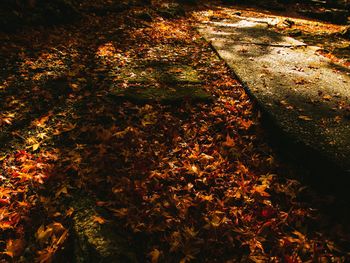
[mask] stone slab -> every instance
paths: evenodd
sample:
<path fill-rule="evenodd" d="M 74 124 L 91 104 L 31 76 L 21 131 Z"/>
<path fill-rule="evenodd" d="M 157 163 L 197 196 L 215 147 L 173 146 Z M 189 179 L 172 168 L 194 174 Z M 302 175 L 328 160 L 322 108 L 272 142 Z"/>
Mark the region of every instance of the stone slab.
<path fill-rule="evenodd" d="M 199 32 L 212 46 L 231 68 L 264 110 L 284 133 L 290 138 L 322 155 L 326 159 L 340 167 L 344 173 L 350 175 L 350 116 L 349 112 L 350 98 L 350 70 L 339 65 L 335 65 L 329 60 L 316 53 L 316 47 L 309 47 L 305 44 L 292 38 L 281 35 L 269 29 L 269 24 L 265 21 L 256 21 L 238 18 L 234 20 L 211 21 L 203 23 L 198 27 Z"/>
<path fill-rule="evenodd" d="M 210 103 L 214 97 L 202 88 L 203 84 L 204 83 L 196 69 L 187 65 L 158 61 L 154 61 L 137 67 L 125 67 L 115 74 L 117 76 L 113 79 L 113 83 L 111 89 L 111 95 L 115 95 L 118 99 L 123 99 L 138 103 L 142 103 L 159 102 L 169 104 L 176 104 L 185 101 Z M 125 85 L 118 85 L 121 83 L 127 83 L 127 87 L 122 87 Z"/>

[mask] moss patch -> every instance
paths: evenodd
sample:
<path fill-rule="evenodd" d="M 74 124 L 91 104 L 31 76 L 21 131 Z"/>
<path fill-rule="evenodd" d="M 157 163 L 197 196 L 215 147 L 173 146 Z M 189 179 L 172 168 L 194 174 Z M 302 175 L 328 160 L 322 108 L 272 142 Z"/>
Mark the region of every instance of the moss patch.
<path fill-rule="evenodd" d="M 200 79 L 198 72 L 196 70 L 189 66 L 183 65 L 173 65 L 166 67 L 164 71 L 161 75 L 161 81 L 166 83 L 169 84 L 198 84 L 202 82 Z"/>
<path fill-rule="evenodd" d="M 125 81 L 132 84 L 137 83 L 148 83 L 153 82 L 157 80 L 157 71 L 153 68 L 124 68 L 120 73 L 114 81 L 121 82 Z"/>
<path fill-rule="evenodd" d="M 160 62 L 156 63 L 152 63 L 143 67 L 134 68 L 124 67 L 115 80 L 118 82 L 125 81 L 132 84 L 135 83 L 140 83 L 140 84 L 157 82 L 171 85 L 184 84 L 198 84 L 202 83 L 202 82 L 198 73 L 195 69 L 187 65 L 177 64 L 170 64 Z"/>

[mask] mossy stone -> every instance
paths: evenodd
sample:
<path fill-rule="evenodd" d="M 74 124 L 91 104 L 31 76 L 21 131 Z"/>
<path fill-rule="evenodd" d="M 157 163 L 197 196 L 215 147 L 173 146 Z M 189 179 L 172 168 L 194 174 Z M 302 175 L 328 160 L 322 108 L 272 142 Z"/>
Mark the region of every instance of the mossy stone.
<path fill-rule="evenodd" d="M 171 65 L 166 68 L 161 76 L 162 83 L 163 82 L 164 82 L 168 84 L 197 84 L 202 83 L 202 82 L 197 71 L 191 67 L 186 65 Z"/>
<path fill-rule="evenodd" d="M 79 194 L 75 194 L 70 205 L 74 208 L 74 213 L 72 221 L 72 226 L 74 233 L 75 262 L 79 263 L 92 262 L 137 262 L 136 255 L 131 251 L 125 234 L 123 235 L 120 230 L 120 227 L 107 224 L 100 224 L 93 219 L 99 216 L 100 214 L 95 205 L 95 201 L 87 195 Z"/>
<path fill-rule="evenodd" d="M 181 86 L 160 88 L 156 87 L 151 87 L 139 86 L 129 87 L 123 90 L 117 90 L 113 93 L 116 97 L 135 102 L 144 103 L 151 102 L 174 103 L 180 103 L 184 101 L 203 102 L 209 102 L 212 100 L 212 96 L 200 87 L 196 86 L 186 85 Z"/>

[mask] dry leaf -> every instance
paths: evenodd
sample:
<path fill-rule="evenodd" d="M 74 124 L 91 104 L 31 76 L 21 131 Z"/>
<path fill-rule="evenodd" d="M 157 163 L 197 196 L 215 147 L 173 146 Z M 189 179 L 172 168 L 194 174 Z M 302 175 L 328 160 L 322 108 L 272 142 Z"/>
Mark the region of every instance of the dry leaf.
<path fill-rule="evenodd" d="M 5 253 L 11 257 L 13 257 L 15 258 L 21 255 L 25 248 L 25 241 L 22 239 L 13 239 L 15 240 L 9 239 L 11 240 L 8 240 L 6 245 L 6 249 Z"/>
<path fill-rule="evenodd" d="M 103 218 L 99 216 L 93 216 L 93 221 L 99 223 L 97 224 L 102 224 L 106 223 L 106 220 Z"/>
<path fill-rule="evenodd" d="M 305 115 L 302 115 L 298 116 L 299 119 L 307 121 L 311 121 L 313 119 L 310 117 Z"/>
<path fill-rule="evenodd" d="M 159 259 L 160 253 L 161 252 L 157 249 L 153 249 L 149 254 L 149 255 L 151 259 L 151 263 L 157 263 Z"/>
<path fill-rule="evenodd" d="M 228 135 L 230 134 L 227 134 L 226 139 L 226 140 L 223 144 L 223 146 L 230 147 L 236 146 L 235 145 L 234 139 L 233 139 Z"/>

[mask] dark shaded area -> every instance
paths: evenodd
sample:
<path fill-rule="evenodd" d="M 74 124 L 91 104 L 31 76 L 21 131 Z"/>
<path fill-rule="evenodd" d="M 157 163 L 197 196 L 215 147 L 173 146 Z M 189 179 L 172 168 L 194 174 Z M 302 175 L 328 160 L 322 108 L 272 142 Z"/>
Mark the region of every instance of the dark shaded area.
<path fill-rule="evenodd" d="M 80 15 L 76 6 L 69 0 L 54 0 L 50 1 L 40 0 L 21 0 L 17 1 L 11 0 L 5 0 L 0 2 L 0 31 L 5 31 L 10 32 L 18 29 L 23 26 L 28 25 L 34 26 L 43 25 L 51 25 L 63 23 L 69 23 L 79 19 Z"/>
<path fill-rule="evenodd" d="M 322 0 L 308 0 L 304 1 L 292 0 L 264 0 L 260 1 L 252 0 L 245 1 L 227 0 L 223 0 L 222 2 L 229 5 L 234 4 L 242 5 L 247 6 L 254 6 L 268 10 L 279 12 L 290 11 L 288 12 L 298 13 L 303 16 L 314 19 L 340 24 L 345 24 L 349 23 L 350 9 L 350 2 L 347 0 L 336 0 L 332 1 Z"/>

